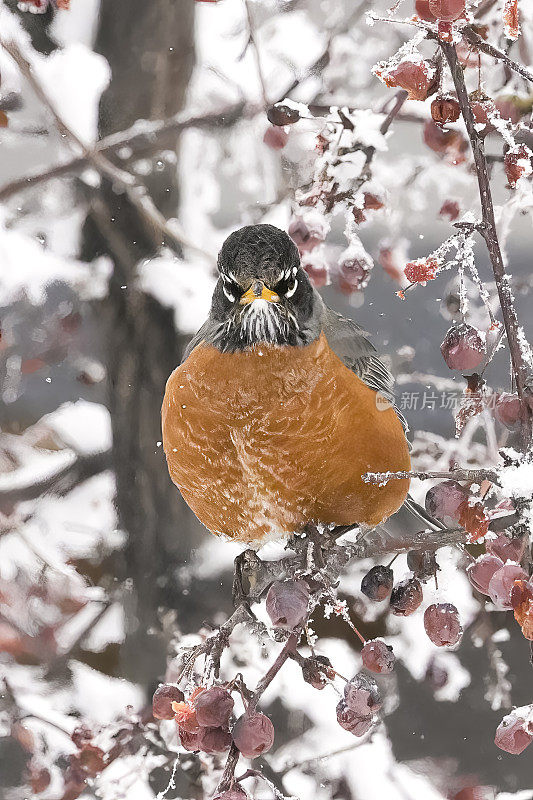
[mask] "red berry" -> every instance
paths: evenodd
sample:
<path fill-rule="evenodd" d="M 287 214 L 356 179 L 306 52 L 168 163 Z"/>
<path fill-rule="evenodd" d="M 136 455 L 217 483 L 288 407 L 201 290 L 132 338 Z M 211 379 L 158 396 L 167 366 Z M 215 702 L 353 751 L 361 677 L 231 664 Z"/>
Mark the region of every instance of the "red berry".
<path fill-rule="evenodd" d="M 200 726 L 209 727 L 223 727 L 227 726 L 233 709 L 234 703 L 232 696 L 227 690 L 221 687 L 213 687 L 203 692 L 196 698 L 195 703 L 197 721 Z"/>
<path fill-rule="evenodd" d="M 405 89 L 408 93 L 409 99 L 416 100 L 424 100 L 436 90 L 435 75 L 435 70 L 427 63 L 423 61 L 419 62 L 414 62 L 406 60 L 401 62 L 396 68 L 384 74 L 383 79 L 387 86 L 392 87 L 399 87 Z"/>
<path fill-rule="evenodd" d="M 450 22 L 461 16 L 465 9 L 465 0 L 429 0 L 429 9 L 435 18 Z"/>
<path fill-rule="evenodd" d="M 507 152 L 504 158 L 504 170 L 510 187 L 514 188 L 520 177 L 530 175 L 532 171 L 532 167 L 531 163 L 532 153 L 525 145 L 517 145 L 514 149 Z"/>
<path fill-rule="evenodd" d="M 467 568 L 467 576 L 474 587 L 480 592 L 487 595 L 489 594 L 489 584 L 491 579 L 495 572 L 499 570 L 503 565 L 503 561 L 494 554 L 487 554 L 479 557 L 471 564 Z"/>
<path fill-rule="evenodd" d="M 184 693 L 178 688 L 171 684 L 163 684 L 158 687 L 153 696 L 152 703 L 152 711 L 154 718 L 162 720 L 170 720 L 174 718 L 174 712 L 172 708 L 172 702 L 182 702 L 184 699 Z"/>
<path fill-rule="evenodd" d="M 390 606 L 392 613 L 398 616 L 408 616 L 415 612 L 423 600 L 423 591 L 420 582 L 415 578 L 409 578 L 396 585 L 393 589 L 390 600 Z"/>
<path fill-rule="evenodd" d="M 519 103 L 519 99 L 514 95 L 510 95 L 508 96 L 502 96 L 496 99 L 494 104 L 496 109 L 502 118 L 507 120 L 516 125 L 520 120 L 524 112 L 522 110 Z"/>
<path fill-rule="evenodd" d="M 511 593 L 515 581 L 522 580 L 527 581 L 527 575 L 523 569 L 517 564 L 508 563 L 503 565 L 500 569 L 495 572 L 490 580 L 488 588 L 488 593 L 492 601 L 500 608 L 508 609 L 512 608 L 511 597 Z"/>
<path fill-rule="evenodd" d="M 358 737 L 362 736 L 372 727 L 372 716 L 363 717 L 359 716 L 349 708 L 344 700 L 340 700 L 336 708 L 337 722 L 341 727 L 354 735 Z"/>
<path fill-rule="evenodd" d="M 440 266 L 437 260 L 431 258 L 429 259 L 420 259 L 406 264 L 404 272 L 407 279 L 412 283 L 419 283 L 425 285 L 426 282 L 434 279 L 437 275 Z"/>
<path fill-rule="evenodd" d="M 514 611 L 514 616 L 516 620 L 521 627 L 524 637 L 529 640 L 533 640 L 533 586 L 530 580 L 527 584 L 524 580 L 519 580 L 514 582 L 510 598 L 511 604 Z"/>
<path fill-rule="evenodd" d="M 431 115 L 433 120 L 438 124 L 442 125 L 450 122 L 454 122 L 458 120 L 460 115 L 460 107 L 457 99 L 449 95 L 441 95 L 433 100 L 431 104 Z"/>
<path fill-rule="evenodd" d="M 197 735 L 197 743 L 200 750 L 207 753 L 221 753 L 226 751 L 230 746 L 232 741 L 232 737 L 229 730 L 219 727 L 201 727 Z"/>
<path fill-rule="evenodd" d="M 76 766 L 80 768 L 83 772 L 90 777 L 95 777 L 101 773 L 105 767 L 105 756 L 104 752 L 101 748 L 91 744 L 86 744 L 82 750 L 77 754 L 72 757 L 75 761 Z"/>
<path fill-rule="evenodd" d="M 520 562 L 525 551 L 526 545 L 526 541 L 523 536 L 511 537 L 503 533 L 492 539 L 486 541 L 486 551 L 500 558 L 504 562 L 509 561 Z"/>
<path fill-rule="evenodd" d="M 516 430 L 520 426 L 520 422 L 524 416 L 525 409 L 518 394 L 506 393 L 502 393 L 497 399 L 494 408 L 494 417 L 506 427 L 510 430 Z"/>
<path fill-rule="evenodd" d="M 252 759 L 269 750 L 272 746 L 274 739 L 274 728 L 269 718 L 260 712 L 257 712 L 250 715 L 245 714 L 238 719 L 233 728 L 232 735 L 234 743 L 241 753 L 247 758 Z"/>
<path fill-rule="evenodd" d="M 281 150 L 286 146 L 289 134 L 282 128 L 271 125 L 266 131 L 263 137 L 263 142 L 270 148 L 274 150 Z"/>
<path fill-rule="evenodd" d="M 458 202 L 454 200 L 446 200 L 442 205 L 438 213 L 442 216 L 447 216 L 450 221 L 454 221 L 459 217 L 460 211 L 460 206 Z"/>
<path fill-rule="evenodd" d="M 440 647 L 445 646 L 454 646 L 460 640 L 463 630 L 461 626 L 457 608 L 452 604 L 448 603 L 432 604 L 425 610 L 424 617 L 424 626 L 426 633 L 431 641 L 436 645 Z"/>
<path fill-rule="evenodd" d="M 297 109 L 281 104 L 276 104 L 276 105 L 269 107 L 266 112 L 268 120 L 272 125 L 281 127 L 293 124 L 300 119 L 300 114 Z"/>
<path fill-rule="evenodd" d="M 362 673 L 357 673 L 353 679 L 345 684 L 344 691 L 344 699 L 349 709 L 361 718 L 369 717 L 376 713 L 381 707 L 382 703 L 376 682 L 369 676 Z"/>
<path fill-rule="evenodd" d="M 429 0 L 416 0 L 415 5 L 415 9 L 418 16 L 421 19 L 428 22 L 435 22 L 435 17 L 431 12 L 429 6 Z"/>
<path fill-rule="evenodd" d="M 327 684 L 327 679 L 331 680 L 335 677 L 335 673 L 332 668 L 330 660 L 323 656 L 314 656 L 316 657 L 305 659 L 302 665 L 302 675 L 304 680 L 318 690 L 322 690 Z"/>
<path fill-rule="evenodd" d="M 230 789 L 228 790 L 216 795 L 212 800 L 248 800 L 248 794 L 239 786 L 235 785 Z"/>
<path fill-rule="evenodd" d="M 434 551 L 412 550 L 407 553 L 407 566 L 415 575 L 421 581 L 426 581 L 433 577 L 439 569 Z"/>
<path fill-rule="evenodd" d="M 382 674 L 387 674 L 393 671 L 395 662 L 395 658 L 391 646 L 387 645 L 384 641 L 378 639 L 367 641 L 363 647 L 361 653 L 363 666 L 375 673 Z"/>
<path fill-rule="evenodd" d="M 190 752 L 196 752 L 200 749 L 198 741 L 198 733 L 192 733 L 185 730 L 179 727 L 179 735 L 181 746 L 186 750 Z"/>
<path fill-rule="evenodd" d="M 92 742 L 93 737 L 93 733 L 90 728 L 85 725 L 82 725 L 75 728 L 71 734 L 71 738 L 74 744 L 80 749 L 81 749 L 87 744 Z"/>
<path fill-rule="evenodd" d="M 266 610 L 274 626 L 282 629 L 291 630 L 301 623 L 306 618 L 309 595 L 309 590 L 304 581 L 287 580 L 275 582 L 271 585 L 266 598 Z"/>
<path fill-rule="evenodd" d="M 180 728 L 190 733 L 197 733 L 200 727 L 196 716 L 196 711 L 193 705 L 189 702 L 173 702 L 172 707 L 174 711 L 174 717 Z"/>
<path fill-rule="evenodd" d="M 302 261 L 302 267 L 308 276 L 312 285 L 316 288 L 320 288 L 327 285 L 329 282 L 329 272 L 327 264 L 324 259 L 313 254 L 314 255 L 305 257 Z"/>
<path fill-rule="evenodd" d="M 526 723 L 524 719 L 512 713 L 504 717 L 497 729 L 494 740 L 497 747 L 506 752 L 513 754 L 520 754 L 526 749 L 533 739 L 533 735 L 526 730 Z"/>
<path fill-rule="evenodd" d="M 424 143 L 435 152 L 445 156 L 451 163 L 456 165 L 464 162 L 468 148 L 468 143 L 459 131 L 451 129 L 444 129 L 432 121 L 427 121 L 424 126 L 423 134 Z"/>
<path fill-rule="evenodd" d="M 393 572 L 389 567 L 382 565 L 376 565 L 370 569 L 368 573 L 363 578 L 361 582 L 361 590 L 370 600 L 377 601 L 381 601 L 387 599 L 391 593 L 393 585 Z"/>
<path fill-rule="evenodd" d="M 471 502 L 471 499 L 467 499 L 461 505 L 459 509 L 459 523 L 467 531 L 471 534 L 470 541 L 475 541 L 486 535 L 490 521 L 487 511 L 482 502 Z"/>
<path fill-rule="evenodd" d="M 346 258 L 341 261 L 339 265 L 339 288 L 345 294 L 349 295 L 356 291 L 362 291 L 368 284 L 371 270 L 373 266 L 373 261 L 369 258 L 359 257 L 361 258 Z"/>
<path fill-rule="evenodd" d="M 479 330 L 465 323 L 461 323 L 451 327 L 447 332 L 440 349 L 447 366 L 453 370 L 471 370 L 479 366 L 485 358 L 486 352 L 485 337 Z"/>
<path fill-rule="evenodd" d="M 363 196 L 364 200 L 364 209 L 373 210 L 378 210 L 384 207 L 384 202 L 375 195 L 371 193 L 365 192 Z"/>
<path fill-rule="evenodd" d="M 289 223 L 288 233 L 298 247 L 300 254 L 308 253 L 324 241 L 327 233 L 327 228 L 321 215 L 312 211 L 301 217 L 296 217 Z"/>
<path fill-rule="evenodd" d="M 30 762 L 29 771 L 29 782 L 34 793 L 39 794 L 45 791 L 51 783 L 51 776 L 49 770 L 43 766 L 35 764 Z"/>

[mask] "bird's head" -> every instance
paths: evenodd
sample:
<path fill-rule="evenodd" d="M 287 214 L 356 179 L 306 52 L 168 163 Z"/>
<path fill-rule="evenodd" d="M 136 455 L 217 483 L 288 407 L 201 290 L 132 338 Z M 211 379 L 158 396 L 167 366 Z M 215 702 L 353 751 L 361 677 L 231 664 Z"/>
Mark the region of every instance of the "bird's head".
<path fill-rule="evenodd" d="M 262 343 L 278 345 L 301 345 L 313 340 L 319 334 L 315 296 L 306 274 L 301 267 L 297 247 L 285 232 L 271 225 L 259 224 L 244 227 L 230 235 L 223 244 L 218 259 L 219 279 L 214 293 L 211 314 L 218 321 L 224 323 L 222 337 L 219 345 L 225 350 L 241 349 Z"/>

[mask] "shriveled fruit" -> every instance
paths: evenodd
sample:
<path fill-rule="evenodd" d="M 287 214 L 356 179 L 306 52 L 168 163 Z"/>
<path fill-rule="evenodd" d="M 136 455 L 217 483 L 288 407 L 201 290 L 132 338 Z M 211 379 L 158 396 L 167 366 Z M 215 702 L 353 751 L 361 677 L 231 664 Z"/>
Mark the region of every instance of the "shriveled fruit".
<path fill-rule="evenodd" d="M 453 646 L 458 643 L 462 635 L 463 630 L 460 621 L 458 610 L 453 604 L 448 603 L 431 604 L 424 612 L 424 626 L 426 633 L 431 641 L 436 645 L 440 647 L 445 646 Z"/>
<path fill-rule="evenodd" d="M 228 790 L 216 795 L 212 800 L 248 800 L 248 794 L 239 786 L 235 785 L 235 786 Z"/>
<path fill-rule="evenodd" d="M 159 686 L 154 693 L 152 701 L 152 711 L 154 718 L 162 720 L 170 720 L 174 718 L 174 712 L 172 708 L 172 702 L 182 702 L 184 699 L 184 694 L 179 688 L 172 684 L 164 684 Z"/>
<path fill-rule="evenodd" d="M 423 600 L 423 591 L 420 582 L 415 578 L 409 578 L 396 585 L 393 589 L 390 600 L 390 606 L 392 613 L 398 616 L 408 616 L 415 612 Z"/>
<path fill-rule="evenodd" d="M 451 327 L 447 332 L 440 349 L 447 366 L 453 370 L 470 370 L 480 366 L 486 355 L 485 337 L 479 330 L 465 323 L 460 323 Z"/>
<path fill-rule="evenodd" d="M 460 114 L 460 107 L 457 99 L 449 95 L 441 95 L 433 100 L 431 104 L 431 114 L 432 118 L 437 124 L 442 125 L 448 123 L 458 121 Z"/>
<path fill-rule="evenodd" d="M 439 20 L 449 21 L 453 21 L 459 17 L 464 12 L 466 3 L 465 0 L 429 0 L 429 9 L 432 15 Z"/>
<path fill-rule="evenodd" d="M 526 545 L 526 539 L 522 536 L 512 537 L 502 532 L 496 538 L 487 540 L 486 545 L 486 551 L 500 558 L 504 562 L 509 561 L 520 562 L 525 551 Z"/>
<path fill-rule="evenodd" d="M 526 145 L 517 145 L 513 150 L 509 150 L 504 157 L 504 170 L 510 187 L 514 188 L 518 180 L 522 177 L 526 177 L 530 175 L 532 171 L 532 165 L 531 163 L 532 153 Z"/>
<path fill-rule="evenodd" d="M 396 68 L 383 75 L 383 79 L 387 86 L 392 87 L 398 87 L 402 88 L 408 92 L 409 99 L 416 100 L 424 100 L 436 90 L 435 75 L 435 70 L 425 61 L 416 62 L 405 60 L 398 64 Z"/>
<path fill-rule="evenodd" d="M 293 218 L 289 225 L 288 233 L 295 243 L 298 248 L 300 254 L 307 253 L 323 242 L 328 232 L 321 215 L 311 212 L 301 217 L 297 217 Z"/>
<path fill-rule="evenodd" d="M 344 698 L 349 709 L 355 713 L 358 717 L 368 717 L 377 712 L 381 707 L 382 703 L 377 685 L 371 677 L 362 673 L 357 673 L 353 679 L 345 684 L 344 691 Z"/>
<path fill-rule="evenodd" d="M 298 110 L 289 106 L 282 104 L 276 104 L 276 105 L 269 107 L 266 112 L 268 120 L 273 126 L 284 126 L 293 124 L 300 119 L 300 114 Z"/>
<path fill-rule="evenodd" d="M 489 553 L 479 557 L 467 567 L 467 576 L 474 587 L 480 592 L 486 595 L 489 595 L 489 587 L 490 581 L 493 576 L 503 565 L 503 561 L 495 554 Z"/>
<path fill-rule="evenodd" d="M 339 264 L 339 287 L 344 294 L 351 294 L 356 291 L 361 291 L 367 286 L 373 264 L 370 258 L 361 257 L 359 258 L 343 258 Z"/>
<path fill-rule="evenodd" d="M 533 739 L 533 735 L 528 732 L 525 728 L 526 723 L 524 719 L 511 713 L 505 716 L 496 731 L 495 738 L 495 743 L 498 748 L 512 754 L 520 754 L 527 748 Z"/>
<path fill-rule="evenodd" d="M 425 506 L 426 510 L 431 516 L 435 517 L 444 522 L 453 523 L 458 522 L 460 513 L 459 508 L 468 496 L 467 490 L 455 480 L 446 480 L 437 484 L 428 490 L 425 499 Z"/>
<path fill-rule="evenodd" d="M 533 638 L 533 585 L 530 581 L 518 580 L 514 582 L 511 592 L 510 600 L 514 613 L 514 617 L 521 627 L 524 637 L 532 642 Z"/>
<path fill-rule="evenodd" d="M 468 148 L 468 143 L 459 131 L 451 129 L 444 129 L 433 121 L 428 120 L 425 124 L 423 130 L 423 138 L 426 145 L 435 152 L 445 156 L 451 163 L 456 165 L 464 162 Z"/>
<path fill-rule="evenodd" d="M 181 746 L 186 750 L 190 752 L 197 752 L 200 748 L 198 741 L 198 733 L 191 733 L 179 727 L 179 735 Z"/>
<path fill-rule="evenodd" d="M 392 569 L 383 565 L 376 565 L 370 569 L 361 582 L 361 590 L 363 594 L 373 601 L 381 601 L 387 599 L 390 595 L 392 590 L 394 577 Z"/>
<path fill-rule="evenodd" d="M 291 630 L 302 622 L 306 616 L 309 597 L 309 590 L 307 584 L 303 581 L 287 580 L 274 582 L 269 589 L 266 599 L 266 610 L 274 626 L 282 629 Z"/>
<path fill-rule="evenodd" d="M 525 412 L 524 406 L 518 394 L 510 393 L 501 393 L 497 399 L 494 408 L 494 417 L 506 427 L 510 430 L 514 430 L 518 429 Z"/>
<path fill-rule="evenodd" d="M 488 589 L 488 593 L 492 600 L 499 608 L 508 609 L 512 608 L 511 597 L 511 593 L 515 581 L 522 580 L 527 580 L 527 575 L 523 569 L 517 564 L 507 563 L 494 573 L 489 583 Z"/>
<path fill-rule="evenodd" d="M 262 713 L 257 712 L 249 715 L 246 713 L 238 719 L 233 728 L 232 733 L 233 740 L 236 746 L 242 754 L 247 758 L 252 759 L 269 750 L 272 746 L 274 739 L 274 728 L 272 723 L 268 717 Z"/>
<path fill-rule="evenodd" d="M 407 566 L 415 575 L 419 580 L 425 582 L 434 576 L 439 569 L 436 559 L 435 551 L 430 550 L 410 550 L 407 555 Z"/>
<path fill-rule="evenodd" d="M 225 689 L 221 687 L 213 687 L 201 693 L 195 701 L 196 715 L 199 725 L 207 727 L 222 727 L 227 726 L 234 706 L 234 701 L 230 693 Z"/>
<path fill-rule="evenodd" d="M 377 639 L 367 641 L 363 647 L 361 653 L 363 666 L 375 673 L 382 674 L 387 674 L 393 671 L 395 662 L 395 657 L 391 646 L 387 645 L 383 640 Z"/>
<path fill-rule="evenodd" d="M 336 708 L 337 722 L 343 729 L 358 737 L 363 736 L 372 726 L 372 716 L 361 717 L 349 708 L 345 701 L 341 699 Z"/>
<path fill-rule="evenodd" d="M 469 540 L 475 541 L 485 536 L 488 531 L 490 521 L 487 510 L 482 502 L 478 501 L 473 503 L 471 497 L 462 503 L 459 509 L 459 524 L 467 530 L 471 535 Z"/>
<path fill-rule="evenodd" d="M 232 741 L 232 737 L 229 730 L 219 727 L 201 727 L 197 735 L 197 741 L 199 749 L 207 753 L 221 753 L 226 751 L 230 746 Z"/>

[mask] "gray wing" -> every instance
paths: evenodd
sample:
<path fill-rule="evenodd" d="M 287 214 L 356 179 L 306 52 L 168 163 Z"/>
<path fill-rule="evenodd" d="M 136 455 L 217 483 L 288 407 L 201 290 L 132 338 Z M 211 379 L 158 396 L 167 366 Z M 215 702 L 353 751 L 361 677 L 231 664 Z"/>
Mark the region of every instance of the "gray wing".
<path fill-rule="evenodd" d="M 220 330 L 222 326 L 220 323 L 216 322 L 209 318 L 208 318 L 189 342 L 183 354 L 181 362 L 182 363 L 186 360 L 193 350 L 204 340 L 213 341 Z"/>
<path fill-rule="evenodd" d="M 323 331 L 331 348 L 344 364 L 356 374 L 365 384 L 385 397 L 393 406 L 405 430 L 408 430 L 406 420 L 395 405 L 394 380 L 391 374 L 380 358 L 375 347 L 367 337 L 366 333 L 353 321 L 335 312 L 322 303 L 321 321 Z"/>

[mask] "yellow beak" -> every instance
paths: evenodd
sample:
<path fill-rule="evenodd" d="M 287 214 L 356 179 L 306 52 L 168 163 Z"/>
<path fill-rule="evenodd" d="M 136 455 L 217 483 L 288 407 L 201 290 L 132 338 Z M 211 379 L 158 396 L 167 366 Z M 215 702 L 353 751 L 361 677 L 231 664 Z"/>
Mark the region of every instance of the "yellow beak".
<path fill-rule="evenodd" d="M 244 305 L 253 302 L 254 300 L 261 299 L 270 302 L 279 302 L 280 299 L 278 295 L 267 287 L 260 281 L 255 281 L 246 292 L 240 297 L 240 304 Z M 261 290 L 259 293 L 259 287 Z"/>

